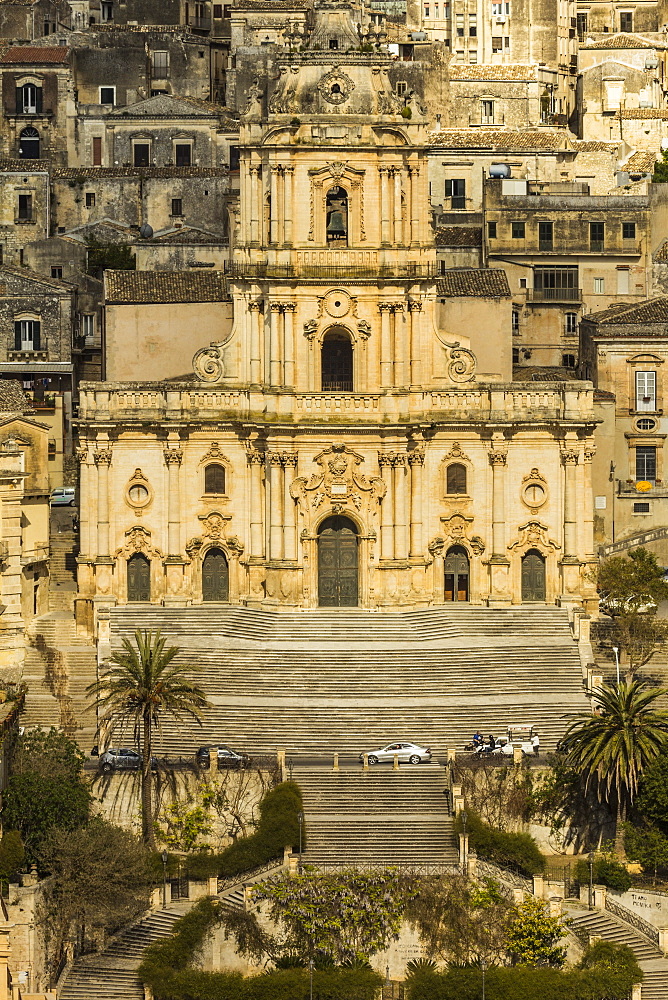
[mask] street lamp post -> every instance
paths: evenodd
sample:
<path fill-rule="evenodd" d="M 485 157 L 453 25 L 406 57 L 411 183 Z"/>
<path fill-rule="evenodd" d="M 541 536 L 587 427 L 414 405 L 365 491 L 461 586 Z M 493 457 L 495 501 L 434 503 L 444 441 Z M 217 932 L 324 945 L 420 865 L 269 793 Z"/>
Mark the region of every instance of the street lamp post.
<path fill-rule="evenodd" d="M 462 867 L 464 876 L 468 875 L 468 854 L 467 831 L 467 823 L 468 817 L 467 813 L 464 809 L 461 814 L 462 826 L 462 834 L 463 838 L 462 845 Z"/>
<path fill-rule="evenodd" d="M 314 964 L 312 956 L 309 960 L 309 996 L 310 1000 L 313 1000 L 313 970 Z"/>
<path fill-rule="evenodd" d="M 485 981 L 486 963 L 485 959 L 481 959 L 482 981 L 482 1000 L 485 1000 Z"/>
<path fill-rule="evenodd" d="M 593 870 L 595 857 L 594 852 L 590 852 L 588 857 L 589 869 L 589 881 L 588 904 L 589 911 L 594 909 L 593 902 Z"/>
<path fill-rule="evenodd" d="M 304 816 L 301 810 L 298 813 L 299 835 L 299 854 L 298 871 L 300 875 L 302 872 L 302 836 L 303 822 Z"/>
<path fill-rule="evenodd" d="M 161 858 L 163 866 L 163 909 L 166 909 L 167 901 L 166 899 L 167 895 L 167 869 L 168 855 L 166 851 L 162 851 Z"/>
<path fill-rule="evenodd" d="M 616 668 L 616 680 L 617 686 L 619 686 L 620 680 L 619 657 L 619 646 L 613 646 L 612 649 L 615 656 Z"/>

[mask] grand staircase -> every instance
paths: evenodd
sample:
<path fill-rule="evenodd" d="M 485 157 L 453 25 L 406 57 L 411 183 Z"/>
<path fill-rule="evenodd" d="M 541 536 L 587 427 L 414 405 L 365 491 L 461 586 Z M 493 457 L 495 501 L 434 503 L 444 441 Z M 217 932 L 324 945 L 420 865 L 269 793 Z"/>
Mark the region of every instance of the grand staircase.
<path fill-rule="evenodd" d="M 443 793 L 446 786 L 444 769 L 436 764 L 401 765 L 398 771 L 387 765 L 379 765 L 366 771 L 355 769 L 334 771 L 330 768 L 294 767 L 292 776 L 302 790 L 306 835 L 306 848 L 303 854 L 303 864 L 378 864 L 456 864 L 458 860 L 448 802 Z"/>
<path fill-rule="evenodd" d="M 186 901 L 166 909 L 154 911 L 138 923 L 131 926 L 117 936 L 105 951 L 82 957 L 75 962 L 67 974 L 58 993 L 59 1000 L 144 1000 L 144 990 L 136 975 L 136 971 L 141 962 L 144 950 L 151 944 L 170 935 L 173 931 L 174 924 L 191 905 Z"/>
<path fill-rule="evenodd" d="M 666 1000 L 668 996 L 668 961 L 657 946 L 627 923 L 605 910 L 589 910 L 576 907 L 568 909 L 568 914 L 571 919 L 571 929 L 582 938 L 598 938 L 628 945 L 633 951 L 644 974 L 641 996 L 643 1000 Z"/>
<path fill-rule="evenodd" d="M 542 749 L 552 749 L 568 725 L 567 714 L 588 709 L 577 646 L 572 637 L 566 610 L 544 606 L 493 609 L 460 605 L 394 614 L 358 609 L 317 610 L 279 613 L 212 604 L 182 609 L 133 604 L 111 610 L 112 649 L 138 628 L 159 629 L 180 649 L 179 660 L 191 664 L 211 703 L 201 728 L 164 724 L 157 749 L 167 753 L 187 754 L 203 743 L 219 741 L 259 754 L 285 748 L 289 755 L 361 752 L 398 737 L 425 743 L 438 753 L 466 744 L 475 728 L 500 735 L 510 723 L 532 723 L 538 728 Z"/>

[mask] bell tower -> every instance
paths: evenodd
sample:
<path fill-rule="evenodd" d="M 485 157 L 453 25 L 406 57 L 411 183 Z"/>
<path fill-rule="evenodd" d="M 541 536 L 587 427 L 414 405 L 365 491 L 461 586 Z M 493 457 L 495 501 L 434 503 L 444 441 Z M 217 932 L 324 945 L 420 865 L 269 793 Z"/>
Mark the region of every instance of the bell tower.
<path fill-rule="evenodd" d="M 278 74 L 265 93 L 257 82 L 250 90 L 240 133 L 240 221 L 231 270 L 231 287 L 235 305 L 235 331 L 226 349 L 226 370 L 231 378 L 258 388 L 303 393 L 405 391 L 449 380 L 449 346 L 440 338 L 435 323 L 436 256 L 429 222 L 426 153 L 427 123 L 423 109 L 412 94 L 406 102 L 394 94 L 387 74 L 390 58 L 354 23 L 351 5 L 339 0 L 317 4 L 312 28 L 299 51 L 290 52 L 278 61 Z"/>

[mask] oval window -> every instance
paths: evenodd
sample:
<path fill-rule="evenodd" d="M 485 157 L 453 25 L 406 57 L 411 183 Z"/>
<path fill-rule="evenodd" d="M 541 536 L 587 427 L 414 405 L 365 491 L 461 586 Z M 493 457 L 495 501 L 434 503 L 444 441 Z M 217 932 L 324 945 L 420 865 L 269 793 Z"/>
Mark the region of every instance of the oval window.
<path fill-rule="evenodd" d="M 128 495 L 131 502 L 138 505 L 146 503 L 149 495 L 146 487 L 140 484 L 133 484 L 128 491 Z"/>

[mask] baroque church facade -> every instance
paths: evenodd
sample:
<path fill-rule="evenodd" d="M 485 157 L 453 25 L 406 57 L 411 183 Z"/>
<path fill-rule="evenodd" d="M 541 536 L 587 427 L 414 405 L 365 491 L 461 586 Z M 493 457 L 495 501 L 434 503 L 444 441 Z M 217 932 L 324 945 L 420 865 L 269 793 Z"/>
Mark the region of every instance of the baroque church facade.
<path fill-rule="evenodd" d="M 591 471 L 595 423 L 590 383 L 511 383 L 508 371 L 476 377 L 476 340 L 489 332 L 441 329 L 438 315 L 439 281 L 428 209 L 427 120 L 418 100 L 401 101 L 393 94 L 387 73 L 390 57 L 362 42 L 345 3 L 320 3 L 304 50 L 285 54 L 267 92 L 254 84 L 240 126 L 240 193 L 228 287 L 233 319 L 211 330 L 211 346 L 196 352 L 191 375 L 160 382 L 82 383 L 78 424 L 81 502 L 78 615 L 91 622 L 103 608 L 135 601 L 179 606 L 222 600 L 257 607 L 420 607 L 452 601 L 501 606 L 533 601 L 596 608 Z M 500 345 L 511 331 L 495 330 Z"/>

